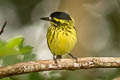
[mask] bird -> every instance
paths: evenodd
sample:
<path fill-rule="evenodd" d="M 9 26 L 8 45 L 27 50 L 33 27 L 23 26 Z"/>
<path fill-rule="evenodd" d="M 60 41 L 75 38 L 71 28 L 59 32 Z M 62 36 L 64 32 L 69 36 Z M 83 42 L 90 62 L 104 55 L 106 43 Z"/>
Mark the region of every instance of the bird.
<path fill-rule="evenodd" d="M 53 55 L 53 60 L 54 58 L 55 63 L 57 63 L 57 59 L 61 59 L 62 57 L 62 55 L 67 54 L 77 61 L 77 57 L 76 57 L 69 53 L 71 52 L 71 51 L 75 46 L 77 42 L 77 33 L 75 28 L 75 24 L 74 20 L 68 13 L 64 12 L 63 12 L 58 11 L 51 13 L 49 17 L 43 17 L 39 19 L 43 20 L 48 21 L 50 22 L 50 26 L 48 28 L 46 37 L 47 39 L 47 43 L 50 50 Z"/>

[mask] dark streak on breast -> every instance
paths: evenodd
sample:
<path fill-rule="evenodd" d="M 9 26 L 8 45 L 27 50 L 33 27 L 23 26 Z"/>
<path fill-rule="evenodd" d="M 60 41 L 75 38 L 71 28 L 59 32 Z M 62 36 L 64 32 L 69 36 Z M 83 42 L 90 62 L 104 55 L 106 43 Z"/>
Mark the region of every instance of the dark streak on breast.
<path fill-rule="evenodd" d="M 55 30 L 52 35 L 51 33 L 51 37 L 52 37 L 50 41 L 50 45 L 51 44 L 55 36 Z"/>
<path fill-rule="evenodd" d="M 65 35 L 68 36 L 68 34 L 69 33 L 65 32 Z"/>
<path fill-rule="evenodd" d="M 66 28 L 66 31 L 72 34 L 72 31 L 70 29 Z"/>

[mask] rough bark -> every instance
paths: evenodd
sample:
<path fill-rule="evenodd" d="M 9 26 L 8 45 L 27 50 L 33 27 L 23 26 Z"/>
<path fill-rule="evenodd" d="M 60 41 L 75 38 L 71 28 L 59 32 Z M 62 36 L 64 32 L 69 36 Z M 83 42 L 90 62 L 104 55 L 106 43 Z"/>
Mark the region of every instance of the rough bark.
<path fill-rule="evenodd" d="M 86 57 L 82 58 L 78 58 L 77 62 L 78 61 L 77 63 L 76 60 L 72 59 L 61 59 L 57 60 L 58 64 L 55 64 L 53 60 L 44 60 L 34 61 L 26 62 L 18 63 L 16 64 L 3 67 L 0 67 L 0 78 L 8 77 L 14 75 L 23 74 L 31 72 L 49 71 L 52 70 L 73 70 L 84 69 L 99 68 L 120 68 L 120 57 Z"/>

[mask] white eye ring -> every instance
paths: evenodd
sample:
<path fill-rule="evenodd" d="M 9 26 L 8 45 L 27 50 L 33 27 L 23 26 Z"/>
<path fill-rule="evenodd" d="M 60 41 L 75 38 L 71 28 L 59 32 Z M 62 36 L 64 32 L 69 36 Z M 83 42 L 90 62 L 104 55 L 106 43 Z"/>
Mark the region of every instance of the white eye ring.
<path fill-rule="evenodd" d="M 51 17 L 49 17 L 49 20 L 51 20 Z"/>

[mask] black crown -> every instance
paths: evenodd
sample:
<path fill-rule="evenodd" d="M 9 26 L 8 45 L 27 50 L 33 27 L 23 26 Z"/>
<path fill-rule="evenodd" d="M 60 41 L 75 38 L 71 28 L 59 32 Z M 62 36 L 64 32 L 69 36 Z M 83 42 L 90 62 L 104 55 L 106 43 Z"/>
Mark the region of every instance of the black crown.
<path fill-rule="evenodd" d="M 71 20 L 70 16 L 66 13 L 64 12 L 54 12 L 49 16 L 52 18 L 62 19 L 67 20 Z"/>

